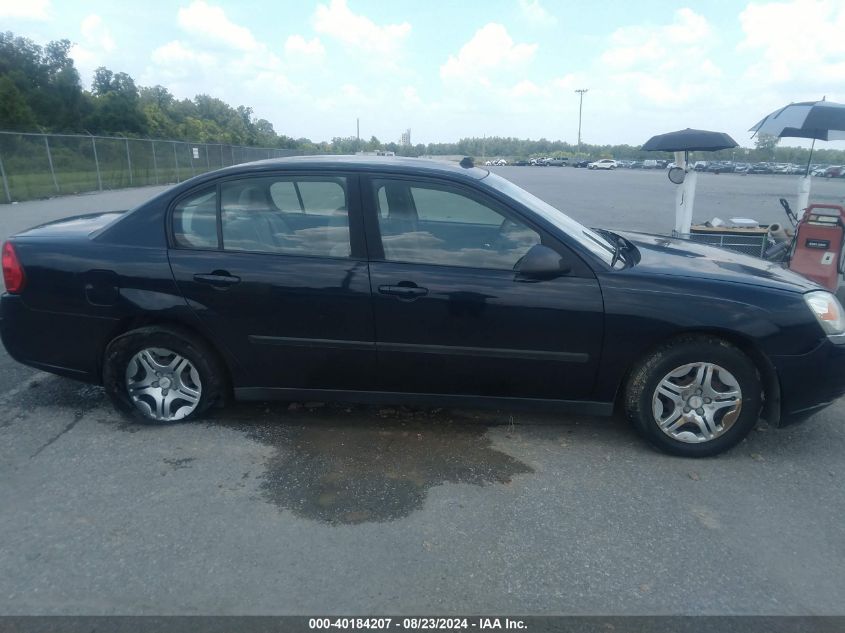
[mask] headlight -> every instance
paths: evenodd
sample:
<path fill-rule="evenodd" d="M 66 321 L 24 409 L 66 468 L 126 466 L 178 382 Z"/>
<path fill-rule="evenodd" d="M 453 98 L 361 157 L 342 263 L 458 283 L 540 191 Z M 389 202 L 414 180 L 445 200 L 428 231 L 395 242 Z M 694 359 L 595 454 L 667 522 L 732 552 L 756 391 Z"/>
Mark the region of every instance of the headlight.
<path fill-rule="evenodd" d="M 811 310 L 826 333 L 830 335 L 837 335 L 845 332 L 845 314 L 843 314 L 843 309 L 836 297 L 831 293 L 824 291 L 814 291 L 804 295 L 804 299 Z"/>

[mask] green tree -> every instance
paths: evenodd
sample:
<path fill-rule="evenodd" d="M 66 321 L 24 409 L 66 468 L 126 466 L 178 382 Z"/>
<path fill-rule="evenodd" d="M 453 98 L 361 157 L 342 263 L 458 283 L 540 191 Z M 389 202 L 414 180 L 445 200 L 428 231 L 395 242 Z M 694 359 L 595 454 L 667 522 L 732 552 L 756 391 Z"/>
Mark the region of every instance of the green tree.
<path fill-rule="evenodd" d="M 768 153 L 773 153 L 779 142 L 780 138 L 776 136 L 767 134 L 758 134 L 755 139 L 755 149 Z"/>
<path fill-rule="evenodd" d="M 9 76 L 0 76 L 0 129 L 8 130 L 31 131 L 36 128 L 36 118 L 26 99 Z"/>

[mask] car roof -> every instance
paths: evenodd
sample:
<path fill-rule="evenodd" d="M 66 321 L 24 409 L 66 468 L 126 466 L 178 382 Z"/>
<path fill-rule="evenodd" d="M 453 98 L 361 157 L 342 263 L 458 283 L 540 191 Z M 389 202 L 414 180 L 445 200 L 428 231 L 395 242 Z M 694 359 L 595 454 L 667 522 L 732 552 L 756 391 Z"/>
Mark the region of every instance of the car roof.
<path fill-rule="evenodd" d="M 387 156 L 337 155 L 315 155 L 313 156 L 297 156 L 268 159 L 235 165 L 213 173 L 220 175 L 225 172 L 236 173 L 245 173 L 267 171 L 272 171 L 277 169 L 288 170 L 329 169 L 363 171 L 385 171 L 417 174 L 418 175 L 449 175 L 473 178 L 479 180 L 487 176 L 490 171 L 477 167 L 461 167 L 456 163 L 436 159 Z"/>

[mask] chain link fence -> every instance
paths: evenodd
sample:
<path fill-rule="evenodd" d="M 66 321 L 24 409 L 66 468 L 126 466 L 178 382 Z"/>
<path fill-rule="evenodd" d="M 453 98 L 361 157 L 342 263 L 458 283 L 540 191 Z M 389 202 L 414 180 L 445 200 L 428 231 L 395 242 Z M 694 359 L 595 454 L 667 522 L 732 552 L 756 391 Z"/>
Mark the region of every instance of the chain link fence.
<path fill-rule="evenodd" d="M 302 154 L 297 150 L 291 150 L 169 140 L 136 139 L 132 138 L 76 135 L 0 132 L 0 180 L 2 184 L 0 203 L 6 203 L 93 191 L 177 183 L 198 174 L 227 166 L 253 161 Z"/>

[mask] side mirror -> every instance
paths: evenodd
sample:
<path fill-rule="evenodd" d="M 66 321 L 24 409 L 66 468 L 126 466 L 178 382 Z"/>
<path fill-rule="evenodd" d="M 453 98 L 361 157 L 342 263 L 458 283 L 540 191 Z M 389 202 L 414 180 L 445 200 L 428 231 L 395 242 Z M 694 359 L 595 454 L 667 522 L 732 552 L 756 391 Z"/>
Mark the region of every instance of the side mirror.
<path fill-rule="evenodd" d="M 571 267 L 564 264 L 559 253 L 548 247 L 541 244 L 536 244 L 516 263 L 515 270 L 519 276 L 531 280 L 540 280 L 558 277 L 570 272 Z"/>

